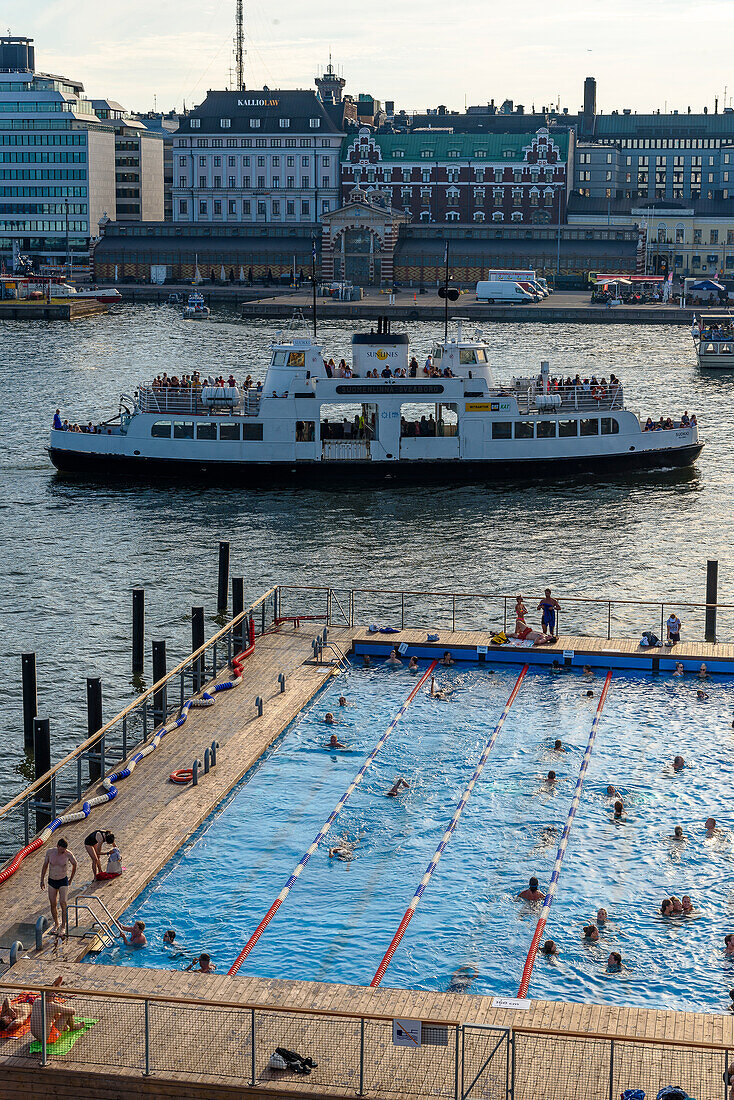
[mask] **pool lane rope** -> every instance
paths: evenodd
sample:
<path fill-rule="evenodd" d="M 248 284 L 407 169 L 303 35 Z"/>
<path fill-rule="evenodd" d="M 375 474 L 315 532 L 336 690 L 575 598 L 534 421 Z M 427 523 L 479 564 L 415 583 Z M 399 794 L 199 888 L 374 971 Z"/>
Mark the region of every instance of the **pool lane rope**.
<path fill-rule="evenodd" d="M 529 667 L 526 663 L 522 668 L 497 724 L 486 744 L 473 774 L 458 803 L 450 823 L 423 875 L 410 903 L 403 916 L 392 940 L 370 983 L 371 988 L 379 986 L 389 965 L 418 906 L 425 890 L 450 839 L 457 826 L 462 813 L 477 782 L 517 695 Z"/>
<path fill-rule="evenodd" d="M 79 811 L 59 816 L 42 830 L 38 837 L 20 850 L 0 873 L 0 885 L 7 881 L 17 870 L 26 857 L 44 845 L 58 828 L 85 819 L 95 807 L 112 801 L 118 794 L 116 783 L 130 776 L 138 763 L 156 749 L 163 737 L 184 724 L 192 707 L 206 707 L 214 704 L 216 694 L 237 687 L 242 681 L 242 663 L 254 650 L 254 623 L 250 619 L 248 647 L 232 659 L 233 679 L 215 685 L 210 691 L 204 691 L 199 698 L 189 698 L 181 708 L 178 717 L 162 725 L 154 732 L 151 742 L 135 754 L 123 769 L 108 776 L 102 782 L 105 793 L 86 800 Z"/>
<path fill-rule="evenodd" d="M 243 963 L 258 941 L 289 894 L 311 857 L 316 851 L 349 798 L 359 785 L 381 749 L 392 732 L 423 685 L 434 670 L 438 662 L 434 660 L 413 688 L 402 705 L 353 779 L 307 850 L 301 858 L 281 891 L 257 927 L 228 971 L 228 976 L 235 976 Z"/>
<path fill-rule="evenodd" d="M 563 860 L 567 847 L 571 829 L 580 801 L 582 790 L 601 716 L 606 700 L 613 672 L 608 671 L 597 708 L 588 742 L 579 773 L 574 794 L 558 849 L 549 887 L 542 905 L 541 912 L 525 963 L 517 996 L 520 1000 L 526 997 L 539 945 L 556 892 Z"/>

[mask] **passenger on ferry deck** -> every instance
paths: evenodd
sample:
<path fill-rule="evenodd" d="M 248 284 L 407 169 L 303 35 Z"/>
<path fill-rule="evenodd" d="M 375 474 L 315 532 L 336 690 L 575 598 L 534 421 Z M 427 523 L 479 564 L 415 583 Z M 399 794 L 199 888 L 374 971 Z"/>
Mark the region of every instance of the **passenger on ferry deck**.
<path fill-rule="evenodd" d="M 63 425 L 60 416 L 60 409 L 57 408 L 54 415 L 53 420 L 53 429 L 58 430 L 63 430 Z"/>
<path fill-rule="evenodd" d="M 655 425 L 651 418 L 650 419 L 649 415 L 643 429 L 645 431 L 650 431 L 654 430 Z"/>
<path fill-rule="evenodd" d="M 690 426 L 690 419 L 686 410 L 683 414 L 681 418 L 681 426 L 686 427 Z"/>
<path fill-rule="evenodd" d="M 695 414 L 692 414 L 690 418 L 690 426 L 697 426 L 697 419 Z"/>
<path fill-rule="evenodd" d="M 411 359 L 409 369 L 409 377 L 413 378 L 417 377 L 418 365 L 416 360 Z"/>
<path fill-rule="evenodd" d="M 384 378 L 392 377 L 392 372 L 390 366 L 386 365 L 381 372 L 381 376 Z"/>

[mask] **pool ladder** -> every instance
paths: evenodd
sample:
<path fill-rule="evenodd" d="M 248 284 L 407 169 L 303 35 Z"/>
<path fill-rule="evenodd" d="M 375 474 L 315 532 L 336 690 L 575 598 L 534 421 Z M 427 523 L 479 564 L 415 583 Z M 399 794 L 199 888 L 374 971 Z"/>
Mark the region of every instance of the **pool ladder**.
<path fill-rule="evenodd" d="M 326 638 L 318 637 L 314 640 L 314 650 L 319 662 L 323 661 L 323 651 L 327 649 L 332 651 L 336 658 L 336 663 L 339 669 L 345 673 L 349 671 L 351 666 L 347 656 L 336 643 L 330 641 Z"/>
<path fill-rule="evenodd" d="M 122 931 L 120 924 L 109 910 L 101 898 L 94 894 L 80 894 L 74 900 L 75 927 L 79 927 L 79 910 L 86 911 L 92 919 L 94 932 L 102 942 L 105 947 L 111 946 Z M 93 906 L 87 903 L 95 903 L 102 911 L 102 915 L 94 910 Z"/>

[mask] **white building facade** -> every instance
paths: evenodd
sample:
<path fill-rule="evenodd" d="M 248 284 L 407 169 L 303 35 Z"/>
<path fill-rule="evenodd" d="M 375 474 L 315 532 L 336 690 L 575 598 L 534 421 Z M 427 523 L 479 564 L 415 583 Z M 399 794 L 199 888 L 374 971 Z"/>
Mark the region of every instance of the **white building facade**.
<path fill-rule="evenodd" d="M 316 92 L 306 90 L 284 91 L 267 89 L 246 92 L 210 91 L 202 104 L 180 121 L 173 148 L 173 220 L 179 222 L 313 224 L 340 204 L 340 152 L 343 132 Z"/>

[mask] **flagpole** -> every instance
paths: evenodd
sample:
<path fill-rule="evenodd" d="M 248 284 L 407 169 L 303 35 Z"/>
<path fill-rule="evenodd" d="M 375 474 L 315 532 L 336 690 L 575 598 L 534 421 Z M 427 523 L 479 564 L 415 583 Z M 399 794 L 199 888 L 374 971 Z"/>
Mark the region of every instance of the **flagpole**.
<path fill-rule="evenodd" d="M 312 240 L 312 284 L 313 306 L 313 336 L 315 341 L 317 336 L 316 317 L 317 308 L 316 303 L 316 242 L 315 237 Z"/>
<path fill-rule="evenodd" d="M 445 280 L 444 285 L 446 294 L 445 299 L 445 343 L 448 339 L 449 301 L 448 297 L 449 277 L 449 242 L 447 238 L 445 245 Z"/>

